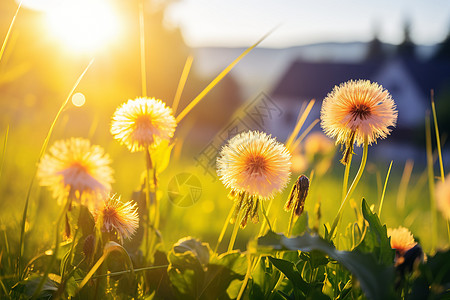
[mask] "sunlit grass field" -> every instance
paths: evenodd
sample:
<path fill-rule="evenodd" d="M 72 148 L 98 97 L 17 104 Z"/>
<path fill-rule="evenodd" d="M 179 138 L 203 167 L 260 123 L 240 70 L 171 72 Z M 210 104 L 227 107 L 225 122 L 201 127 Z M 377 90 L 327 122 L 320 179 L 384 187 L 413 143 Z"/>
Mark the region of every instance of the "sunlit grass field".
<path fill-rule="evenodd" d="M 446 183 L 439 125 L 432 100 L 424 126 L 423 161 L 377 159 L 371 155 L 377 141 L 386 145 L 397 120 L 397 110 L 389 92 L 377 84 L 357 78 L 335 87 L 324 100 L 298 106 L 298 119 L 292 126 L 286 141 L 256 129 L 231 135 L 213 156 L 207 173 L 199 164 L 198 155 L 209 141 L 198 137 L 207 133 L 213 140 L 223 129 L 212 125 L 195 126 L 195 111 L 210 101 L 225 99 L 214 95 L 234 66 L 256 47 L 267 35 L 246 50 L 201 88 L 195 87 L 182 99 L 181 94 L 188 85 L 192 56 L 188 56 L 168 99 L 158 99 L 147 85 L 147 69 L 143 4 L 137 12 L 139 34 L 135 33 L 138 52 L 129 55 L 137 60 L 132 88 L 124 86 L 102 87 L 99 73 L 89 78 L 97 60 L 83 58 L 83 64 L 69 69 L 78 71 L 60 81 L 64 87 L 45 95 L 43 99 L 58 98 L 42 103 L 32 95 L 4 105 L 0 133 L 0 299 L 447 299 L 450 294 L 449 196 L 444 187 Z M 6 51 L 19 9 L 11 22 L 0 53 L 0 64 L 5 62 L 3 55 L 20 51 L 13 45 Z M 72 96 L 84 88 L 89 91 L 88 103 L 77 103 Z M 322 106 L 320 119 L 311 121 L 307 117 L 313 105 Z M 229 124 L 240 107 L 236 107 L 225 123 Z M 21 85 L 11 85 L 3 90 L 12 99 L 10 88 Z M 192 180 L 181 183 L 180 174 Z M 223 111 L 210 111 L 206 113 L 221 115 Z M 124 96 L 131 89 L 135 94 Z"/>

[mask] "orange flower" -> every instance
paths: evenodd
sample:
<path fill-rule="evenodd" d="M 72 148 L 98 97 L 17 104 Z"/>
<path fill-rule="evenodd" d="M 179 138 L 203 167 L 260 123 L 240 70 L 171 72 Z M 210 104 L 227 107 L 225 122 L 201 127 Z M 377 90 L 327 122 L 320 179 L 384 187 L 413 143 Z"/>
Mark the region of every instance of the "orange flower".
<path fill-rule="evenodd" d="M 118 233 L 119 240 L 123 242 L 124 238 L 131 239 L 131 237 L 135 232 L 139 225 L 139 218 L 137 210 L 137 204 L 132 201 L 124 203 L 120 201 L 120 197 L 115 196 L 117 195 L 113 195 L 106 200 L 105 199 L 104 205 L 100 212 L 101 219 L 103 223 L 103 227 L 105 231 L 110 232 L 114 230 Z"/>
<path fill-rule="evenodd" d="M 173 137 L 175 130 L 177 124 L 172 112 L 171 108 L 166 106 L 161 100 L 153 98 L 138 98 L 134 100 L 129 100 L 118 108 L 115 112 L 112 118 L 111 133 L 121 144 L 125 144 L 131 152 L 142 151 L 149 147 L 155 147 L 163 140 L 168 140 Z"/>
<path fill-rule="evenodd" d="M 407 228 L 400 226 L 399 228 L 393 229 L 389 228 L 387 231 L 387 235 L 391 238 L 390 240 L 392 249 L 396 249 L 399 253 L 403 254 L 404 253 L 415 246 L 418 243 L 416 243 L 412 234 Z"/>

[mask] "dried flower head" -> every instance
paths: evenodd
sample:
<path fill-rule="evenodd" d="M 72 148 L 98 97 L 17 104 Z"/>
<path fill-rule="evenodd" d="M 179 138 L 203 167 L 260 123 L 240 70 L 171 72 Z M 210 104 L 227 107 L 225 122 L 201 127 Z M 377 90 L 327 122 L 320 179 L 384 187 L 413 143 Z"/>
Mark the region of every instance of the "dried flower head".
<path fill-rule="evenodd" d="M 357 81 L 349 81 L 334 87 L 333 91 L 327 95 L 323 102 L 321 110 L 321 125 L 327 135 L 336 139 L 336 144 L 346 144 L 346 152 L 344 156 L 343 163 L 347 163 L 347 157 L 353 150 L 353 144 L 356 143 L 358 147 L 363 144 L 366 138 L 369 145 L 376 142 L 377 138 L 385 138 L 390 132 L 389 126 L 395 126 L 397 118 L 397 113 L 395 104 L 389 92 L 380 85 L 371 82 L 367 80 L 359 80 Z"/>
<path fill-rule="evenodd" d="M 285 206 L 285 211 L 289 211 L 294 208 L 294 213 L 296 216 L 300 216 L 304 209 L 304 205 L 308 194 L 310 183 L 309 179 L 304 174 L 298 177 L 296 182 L 293 186 L 288 199 Z"/>
<path fill-rule="evenodd" d="M 450 175 L 447 175 L 445 179 L 445 183 L 439 182 L 436 187 L 436 196 L 437 206 L 443 215 L 447 220 L 450 220 Z"/>
<path fill-rule="evenodd" d="M 88 206 L 91 210 L 95 208 L 100 199 L 109 193 L 113 179 L 112 175 L 113 171 L 110 165 L 111 161 L 109 157 L 100 146 L 91 145 L 89 140 L 81 138 L 72 138 L 70 139 L 57 141 L 49 150 L 49 154 L 44 155 L 39 165 L 37 174 L 41 185 L 49 187 L 53 192 L 54 197 L 57 198 L 59 203 L 68 196 L 70 200 L 75 199 Z"/>
<path fill-rule="evenodd" d="M 112 118 L 111 133 L 121 144 L 125 144 L 131 152 L 142 151 L 149 147 L 155 147 L 163 140 L 168 140 L 173 137 L 177 125 L 171 108 L 166 106 L 161 100 L 153 98 L 138 98 L 134 100 L 129 100 L 118 108 L 115 112 Z"/>
<path fill-rule="evenodd" d="M 137 210 L 137 204 L 130 201 L 123 203 L 118 196 L 114 195 L 105 200 L 103 208 L 102 207 L 99 213 L 98 213 L 103 224 L 103 228 L 106 232 L 110 232 L 115 231 L 118 235 L 120 241 L 123 241 L 125 238 L 130 239 L 137 229 L 139 225 L 139 218 Z"/>
<path fill-rule="evenodd" d="M 224 146 L 217 161 L 218 175 L 227 188 L 231 188 L 230 197 L 235 200 L 235 213 L 231 221 L 233 224 L 242 210 L 241 227 L 245 227 L 249 218 L 255 223 L 259 221 L 258 214 L 259 200 L 271 199 L 274 195 L 285 187 L 290 177 L 290 160 L 291 156 L 285 146 L 279 143 L 273 138 L 263 132 L 249 131 L 237 135 L 229 140 L 228 144 Z"/>
<path fill-rule="evenodd" d="M 400 227 L 393 229 L 389 228 L 387 231 L 387 235 L 390 237 L 391 247 L 391 248 L 396 250 L 401 254 L 405 253 L 405 252 L 414 247 L 417 243 L 416 243 L 412 234 L 407 228 L 400 226 Z"/>

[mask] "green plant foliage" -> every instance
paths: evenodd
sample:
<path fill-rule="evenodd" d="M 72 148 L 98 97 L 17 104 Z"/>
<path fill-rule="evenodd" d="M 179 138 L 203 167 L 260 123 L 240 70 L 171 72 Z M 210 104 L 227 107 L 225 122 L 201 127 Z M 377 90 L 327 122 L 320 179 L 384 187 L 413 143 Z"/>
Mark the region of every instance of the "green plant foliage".
<path fill-rule="evenodd" d="M 363 240 L 361 242 L 356 248 L 356 250 L 366 253 L 372 253 L 380 264 L 387 266 L 391 266 L 394 260 L 395 252 L 390 245 L 390 240 L 387 234 L 387 230 L 386 225 L 382 225 L 377 215 L 371 212 L 369 206 L 364 198 L 362 201 L 362 212 L 365 219 L 369 224 L 368 228 Z"/>
<path fill-rule="evenodd" d="M 179 299 L 229 299 L 230 297 L 227 293 L 227 289 L 233 280 L 243 280 L 247 267 L 247 260 L 244 255 L 238 252 L 231 252 L 218 257 L 211 258 L 211 251 L 208 244 L 199 241 L 188 237 L 175 244 L 168 257 L 170 264 L 168 271 L 169 279 L 175 290 L 175 293 Z"/>
<path fill-rule="evenodd" d="M 385 266 L 377 262 L 372 255 L 358 251 L 339 251 L 332 245 L 323 239 L 316 235 L 305 234 L 295 238 L 288 238 L 283 235 L 271 232 L 258 239 L 258 244 L 262 247 L 261 251 L 267 251 L 267 247 L 274 250 L 298 250 L 307 252 L 315 250 L 320 251 L 324 253 L 341 264 L 353 274 L 358 280 L 362 289 L 368 298 L 373 299 L 391 299 L 393 296 L 392 283 L 393 285 L 393 268 Z"/>

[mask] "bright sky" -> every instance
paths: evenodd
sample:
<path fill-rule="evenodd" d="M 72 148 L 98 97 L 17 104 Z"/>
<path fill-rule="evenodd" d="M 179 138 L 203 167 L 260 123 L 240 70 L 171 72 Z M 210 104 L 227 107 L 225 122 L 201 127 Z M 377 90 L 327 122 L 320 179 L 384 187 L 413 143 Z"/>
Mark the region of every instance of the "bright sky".
<path fill-rule="evenodd" d="M 171 6 L 167 12 L 167 21 L 180 26 L 187 43 L 192 46 L 247 46 L 278 25 L 282 25 L 263 43 L 264 47 L 284 47 L 318 42 L 335 41 L 367 41 L 373 38 L 374 27 L 378 28 L 380 39 L 385 42 L 396 44 L 402 41 L 403 35 L 403 25 L 406 18 L 411 21 L 411 33 L 413 41 L 420 44 L 433 44 L 445 38 L 450 29 L 450 0 L 244 0 L 181 0 Z"/>

